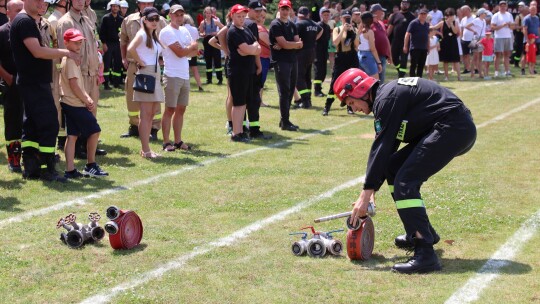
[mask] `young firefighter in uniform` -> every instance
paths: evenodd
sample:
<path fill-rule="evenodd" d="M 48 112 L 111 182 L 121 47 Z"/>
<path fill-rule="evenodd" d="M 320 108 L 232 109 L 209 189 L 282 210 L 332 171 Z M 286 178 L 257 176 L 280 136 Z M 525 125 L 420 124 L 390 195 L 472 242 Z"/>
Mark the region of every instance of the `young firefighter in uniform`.
<path fill-rule="evenodd" d="M 355 111 L 360 111 L 367 115 L 373 111 L 375 119 L 374 124 L 376 135 L 369 156 L 364 188 L 354 205 L 352 217 L 353 224 L 361 217 L 366 216 L 368 204 L 386 179 L 407 235 L 396 237 L 395 244 L 401 248 L 409 248 L 414 246 L 414 256 L 405 263 L 399 263 L 393 266 L 393 271 L 404 273 L 421 273 L 440 270 L 441 266 L 433 248 L 440 238 L 431 226 L 420 192 L 422 184 L 448 164 L 453 158 L 469 151 L 476 140 L 476 129 L 470 112 L 460 99 L 449 90 L 431 81 L 416 77 L 402 78 L 380 85 L 378 81 L 358 69 L 349 69 L 338 78 L 334 86 L 337 97 L 351 107 Z M 402 142 L 408 144 L 399 150 L 398 148 Z"/>
<path fill-rule="evenodd" d="M 322 20 L 320 22 L 316 23 L 323 29 L 321 37 L 317 40 L 316 47 L 316 56 L 314 62 L 314 74 L 315 74 L 313 82 L 314 84 L 314 95 L 318 97 L 323 97 L 327 96 L 322 92 L 322 84 L 326 78 L 327 70 L 327 63 L 329 55 L 328 50 L 328 46 L 330 38 L 331 38 L 332 32 L 328 23 L 330 19 L 330 9 L 323 7 L 320 12 Z"/>
<path fill-rule="evenodd" d="M 104 53 L 103 62 L 104 60 L 104 76 L 105 80 L 104 87 L 105 90 L 110 90 L 110 83 L 116 88 L 119 88 L 122 80 L 122 59 L 120 50 L 119 31 L 124 18 L 119 14 L 120 6 L 120 2 L 117 0 L 112 0 L 109 2 L 111 11 L 103 16 L 99 33 L 100 39 L 102 42 Z"/>
<path fill-rule="evenodd" d="M 316 41 L 322 36 L 322 28 L 313 21 L 309 19 L 309 9 L 306 7 L 300 7 L 298 11 L 298 17 L 299 19 L 296 24 L 298 30 L 298 34 L 303 43 L 303 47 L 298 53 L 298 75 L 296 85 L 297 90 L 301 97 L 301 102 L 294 105 L 298 108 L 303 108 L 307 109 L 311 107 L 311 71 L 315 56 L 315 47 Z"/>
<path fill-rule="evenodd" d="M 336 47 L 335 61 L 332 73 L 332 78 L 324 109 L 323 108 L 322 116 L 327 116 L 334 101 L 335 97 L 333 88 L 336 80 L 342 73 L 348 69 L 360 66 L 359 65 L 359 60 L 357 55 L 357 51 L 359 43 L 359 37 L 356 32 L 356 30 L 351 23 L 351 15 L 349 11 L 343 10 L 341 14 L 342 24 L 338 27 L 336 26 L 333 31 L 332 38 L 332 42 Z M 348 113 L 353 114 L 352 110 L 348 107 Z"/>

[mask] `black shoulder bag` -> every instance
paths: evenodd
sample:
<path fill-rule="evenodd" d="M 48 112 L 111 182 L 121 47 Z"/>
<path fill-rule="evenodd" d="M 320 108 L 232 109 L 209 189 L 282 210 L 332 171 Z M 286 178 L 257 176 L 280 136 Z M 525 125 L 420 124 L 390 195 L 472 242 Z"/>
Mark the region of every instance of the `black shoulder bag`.
<path fill-rule="evenodd" d="M 148 93 L 154 93 L 156 85 L 156 80 L 155 76 L 151 75 L 144 74 L 138 73 L 139 74 L 135 74 L 135 77 L 133 87 L 134 90 L 139 92 Z M 156 43 L 156 56 L 155 73 L 157 73 L 158 57 L 158 47 Z"/>

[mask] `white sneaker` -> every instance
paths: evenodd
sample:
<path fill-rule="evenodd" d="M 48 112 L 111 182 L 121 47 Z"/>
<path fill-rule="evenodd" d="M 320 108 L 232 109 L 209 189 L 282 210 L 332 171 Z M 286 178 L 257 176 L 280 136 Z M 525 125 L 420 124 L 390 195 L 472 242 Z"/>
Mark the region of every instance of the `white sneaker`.
<path fill-rule="evenodd" d="M 497 78 L 499 76 L 499 72 L 497 71 L 495 71 L 494 74 L 494 76 L 492 77 Z"/>

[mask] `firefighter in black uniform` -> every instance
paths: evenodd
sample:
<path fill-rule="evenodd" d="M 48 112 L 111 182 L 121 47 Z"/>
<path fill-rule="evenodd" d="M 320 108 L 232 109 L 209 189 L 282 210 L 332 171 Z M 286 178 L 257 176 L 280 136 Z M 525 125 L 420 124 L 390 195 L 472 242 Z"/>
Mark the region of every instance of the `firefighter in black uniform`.
<path fill-rule="evenodd" d="M 322 29 L 322 34 L 317 41 L 316 46 L 316 53 L 314 63 L 314 72 L 315 76 L 313 81 L 314 85 L 314 95 L 318 97 L 323 97 L 327 96 L 322 92 L 322 83 L 324 82 L 327 72 L 327 62 L 329 57 L 328 50 L 328 44 L 332 33 L 328 22 L 330 19 L 330 10 L 326 8 L 321 9 L 321 14 L 322 20 L 317 23 Z"/>
<path fill-rule="evenodd" d="M 340 76 L 333 87 L 339 98 L 355 110 L 368 114 L 374 112 L 374 126 L 376 134 L 369 157 L 363 190 L 354 205 L 352 218 L 354 222 L 366 215 L 368 204 L 386 179 L 406 232 L 406 236 L 398 236 L 395 241 L 396 245 L 401 248 L 414 247 L 415 254 L 408 262 L 395 264 L 392 271 L 403 273 L 419 273 L 440 270 L 441 266 L 432 246 L 440 239 L 430 224 L 420 192 L 423 182 L 446 166 L 454 157 L 464 154 L 472 148 L 476 138 L 476 129 L 470 112 L 460 99 L 449 90 L 431 81 L 416 77 L 402 78 L 380 85 L 378 81 L 358 69 L 350 69 Z M 408 144 L 398 151 L 401 142 Z"/>
<path fill-rule="evenodd" d="M 104 62 L 104 72 L 103 74 L 105 79 L 104 86 L 105 90 L 110 90 L 110 83 L 116 88 L 118 88 L 122 81 L 122 62 L 119 38 L 119 30 L 124 18 L 119 14 L 120 6 L 120 2 L 117 0 L 112 0 L 110 3 L 110 12 L 103 16 L 99 35 L 102 42 L 104 51 L 105 51 L 103 60 Z"/>
<path fill-rule="evenodd" d="M 388 23 L 389 25 L 387 30 L 388 34 L 392 36 L 391 47 L 392 62 L 393 62 L 398 72 L 398 77 L 404 77 L 408 71 L 407 68 L 408 53 L 404 53 L 403 50 L 405 36 L 409 23 L 416 18 L 409 10 L 410 4 L 410 0 L 402 0 L 400 12 L 393 14 Z"/>
<path fill-rule="evenodd" d="M 357 54 L 357 50 L 359 43 L 359 37 L 357 34 L 356 30 L 351 23 L 351 12 L 344 10 L 341 12 L 342 25 L 334 28 L 332 35 L 332 42 L 336 47 L 337 51 L 335 55 L 335 60 L 332 74 L 332 78 L 324 109 L 323 108 L 322 116 L 327 116 L 330 110 L 330 108 L 335 98 L 333 87 L 336 80 L 342 73 L 348 69 L 358 67 L 359 65 L 359 60 Z M 348 106 L 348 113 L 353 115 L 352 111 Z"/>
<path fill-rule="evenodd" d="M 311 73 L 312 67 L 315 57 L 315 47 L 316 41 L 322 36 L 322 28 L 313 21 L 309 19 L 309 9 L 306 7 L 300 7 L 298 11 L 298 16 L 299 20 L 296 24 L 298 31 L 299 38 L 303 41 L 303 48 L 297 53 L 298 63 L 298 73 L 296 87 L 301 97 L 300 101 L 294 104 L 296 108 L 303 108 L 307 109 L 311 107 Z"/>

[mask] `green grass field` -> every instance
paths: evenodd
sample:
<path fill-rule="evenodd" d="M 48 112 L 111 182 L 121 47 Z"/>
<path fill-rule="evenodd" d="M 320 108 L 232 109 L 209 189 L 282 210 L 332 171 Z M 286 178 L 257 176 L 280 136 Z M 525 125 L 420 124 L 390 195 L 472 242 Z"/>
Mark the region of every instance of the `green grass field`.
<path fill-rule="evenodd" d="M 472 112 L 478 127 L 478 139 L 473 150 L 453 162 L 423 185 L 422 193 L 432 222 L 443 240 L 435 247 L 443 265 L 443 272 L 427 275 L 399 275 L 389 271 L 393 264 L 407 259 L 407 253 L 394 247 L 393 238 L 404 231 L 387 188 L 383 187 L 377 197 L 377 214 L 374 218 L 376 241 L 372 260 L 352 263 L 346 256 L 318 259 L 292 256 L 289 245 L 296 239 L 288 235 L 318 217 L 349 210 L 362 187 L 356 180 L 364 175 L 367 157 L 373 136 L 372 116 L 350 115 L 336 104 L 327 118 L 320 115 L 325 99 L 314 98 L 314 109 L 292 111 L 291 120 L 301 128 L 299 132 L 280 131 L 278 101 L 274 77 L 270 74 L 263 100 L 272 107 L 261 109 L 261 127 L 274 138 L 268 142 L 232 143 L 225 134 L 224 86 L 208 85 L 202 93 L 192 91 L 183 134 L 184 141 L 193 146 L 193 151 L 166 153 L 160 160 L 150 161 L 139 157 L 140 144 L 137 139 L 120 139 L 119 135 L 127 130 L 127 113 L 122 91 L 103 93 L 98 114 L 102 131 L 102 145 L 110 154 L 97 160 L 111 175 L 106 179 L 84 179 L 64 184 L 27 181 L 7 170 L 5 149 L 0 150 L 0 294 L 2 303 L 112 302 L 119 303 L 443 303 L 468 282 L 506 241 L 530 218 L 533 235 L 517 249 L 515 256 L 499 258 L 503 266 L 486 272 L 495 277 L 478 292 L 478 303 L 540 303 L 538 247 L 540 160 L 537 147 L 540 141 L 538 77 L 521 77 L 483 81 L 441 82 L 463 99 Z M 98 211 L 103 217 L 101 224 L 105 223 L 105 209 L 111 205 L 136 211 L 144 222 L 143 242 L 133 250 L 114 251 L 106 238 L 101 243 L 88 245 L 78 250 L 70 249 L 59 241 L 56 223 L 59 218 L 75 212 L 84 223 L 89 212 Z M 345 227 L 343 219 L 315 225 L 316 229 L 325 231 Z M 159 150 L 162 143 L 152 143 L 153 149 Z M 335 236 L 345 242 L 345 232 Z M 78 161 L 77 165 L 80 170 L 85 161 Z M 63 160 L 58 168 L 64 170 Z"/>

